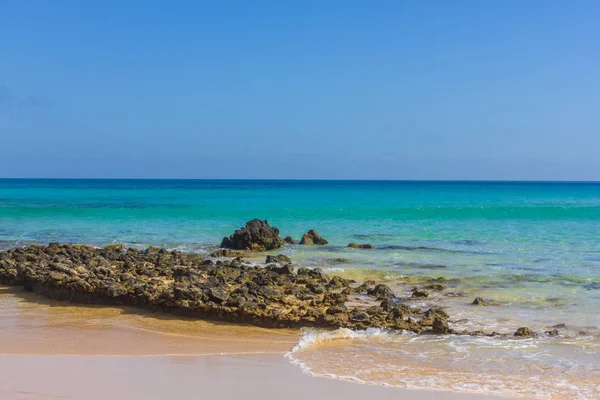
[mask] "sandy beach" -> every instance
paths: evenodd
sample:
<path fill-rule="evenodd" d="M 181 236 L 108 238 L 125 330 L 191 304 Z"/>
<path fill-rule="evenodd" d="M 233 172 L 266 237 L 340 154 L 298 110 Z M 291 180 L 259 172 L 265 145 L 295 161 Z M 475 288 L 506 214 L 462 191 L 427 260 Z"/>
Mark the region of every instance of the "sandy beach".
<path fill-rule="evenodd" d="M 275 399 L 293 399 L 343 397 L 350 400 L 371 397 L 387 399 L 492 399 L 497 397 L 449 392 L 409 390 L 368 385 L 310 376 L 291 363 L 284 355 L 298 342 L 298 330 L 271 329 L 215 323 L 126 308 L 75 305 L 54 301 L 13 288 L 0 287 L 0 333 L 0 375 L 2 379 L 0 398 L 8 400 L 59 399 L 93 400 L 98 399 L 195 399 L 207 394 L 228 398 Z"/>

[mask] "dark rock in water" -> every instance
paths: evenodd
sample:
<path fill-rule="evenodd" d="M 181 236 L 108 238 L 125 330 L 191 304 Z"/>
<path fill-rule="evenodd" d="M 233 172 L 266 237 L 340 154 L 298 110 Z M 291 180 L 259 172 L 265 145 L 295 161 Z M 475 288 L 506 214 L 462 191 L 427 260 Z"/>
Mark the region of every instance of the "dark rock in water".
<path fill-rule="evenodd" d="M 229 249 L 220 249 L 216 250 L 210 254 L 210 257 L 235 257 L 236 255 L 236 253 Z"/>
<path fill-rule="evenodd" d="M 488 306 L 489 304 L 489 302 L 488 302 L 482 298 L 481 297 L 476 297 L 472 303 L 472 305 L 483 306 Z"/>
<path fill-rule="evenodd" d="M 292 260 L 288 257 L 282 254 L 281 254 L 274 256 L 269 254 L 266 258 L 266 263 L 268 264 L 272 263 L 287 264 L 291 264 Z"/>
<path fill-rule="evenodd" d="M 447 313 L 440 307 L 434 306 L 429 309 L 425 312 L 423 317 L 421 321 L 421 325 L 426 326 L 432 326 L 436 319 L 447 321 L 449 317 Z"/>
<path fill-rule="evenodd" d="M 536 337 L 538 336 L 536 332 L 527 327 L 519 327 L 513 336 L 518 337 L 527 338 Z"/>
<path fill-rule="evenodd" d="M 306 233 L 303 236 L 300 242 L 301 245 L 324 245 L 328 244 L 328 241 L 326 240 L 318 234 L 315 230 L 311 229 Z"/>
<path fill-rule="evenodd" d="M 297 241 L 295 240 L 290 236 L 287 236 L 283 239 L 285 243 L 290 244 L 297 244 Z"/>
<path fill-rule="evenodd" d="M 545 334 L 552 337 L 555 337 L 559 335 L 559 331 L 556 329 L 552 329 L 554 330 L 546 331 Z"/>
<path fill-rule="evenodd" d="M 439 284 L 431 284 L 424 287 L 424 288 L 429 290 L 438 291 L 442 291 L 446 288 L 443 285 Z"/>
<path fill-rule="evenodd" d="M 417 298 L 428 298 L 429 296 L 429 292 L 415 288 L 412 291 L 412 296 L 410 297 Z"/>
<path fill-rule="evenodd" d="M 449 327 L 446 320 L 438 318 L 435 318 L 432 324 L 432 332 L 438 334 L 450 334 L 455 332 L 450 328 Z"/>
<path fill-rule="evenodd" d="M 363 249 L 374 249 L 375 247 L 371 244 L 357 244 L 353 242 L 352 242 L 347 245 L 348 248 Z"/>
<path fill-rule="evenodd" d="M 373 288 L 368 290 L 367 293 L 370 296 L 374 297 L 379 300 L 392 298 L 396 297 L 393 291 L 386 285 L 382 284 L 378 284 Z"/>
<path fill-rule="evenodd" d="M 221 244 L 222 248 L 241 250 L 262 251 L 273 250 L 282 246 L 284 242 L 279 236 L 279 229 L 269 226 L 268 222 L 256 219 L 246 222 L 245 228 L 243 227 L 230 236 L 224 238 Z"/>
<path fill-rule="evenodd" d="M 566 326 L 566 324 L 564 323 L 561 323 L 557 324 L 551 327 L 556 328 L 565 328 Z"/>
<path fill-rule="evenodd" d="M 153 246 L 149 246 L 145 251 L 147 253 L 157 253 L 162 249 L 159 247 Z"/>

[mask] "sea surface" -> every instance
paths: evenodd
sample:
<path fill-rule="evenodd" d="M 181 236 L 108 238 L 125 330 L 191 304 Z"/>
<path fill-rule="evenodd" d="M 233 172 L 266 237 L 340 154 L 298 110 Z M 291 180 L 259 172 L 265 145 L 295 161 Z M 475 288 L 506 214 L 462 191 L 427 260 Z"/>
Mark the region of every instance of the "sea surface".
<path fill-rule="evenodd" d="M 517 182 L 322 181 L 150 180 L 0 180 L 0 249 L 36 243 L 65 242 L 102 245 L 120 242 L 139 249 L 154 245 L 185 251 L 207 253 L 215 249 L 223 238 L 252 218 L 266 219 L 282 233 L 298 239 L 309 229 L 315 229 L 331 243 L 323 247 L 287 246 L 281 250 L 300 265 L 321 268 L 359 280 L 374 279 L 387 281 L 399 296 L 409 297 L 411 287 L 441 277 L 447 279 L 444 292 L 432 292 L 429 299 L 407 300 L 412 305 L 425 307 L 442 302 L 451 316 L 451 326 L 458 330 L 510 333 L 526 325 L 541 335 L 533 339 L 457 336 L 420 336 L 375 330 L 357 333 L 346 330 L 327 332 L 306 330 L 288 359 L 311 374 L 374 384 L 446 390 L 479 391 L 496 394 L 541 398 L 600 399 L 600 183 Z M 347 249 L 348 242 L 374 244 L 373 250 Z M 469 304 L 479 296 L 491 301 L 491 306 L 480 307 Z M 559 335 L 554 337 L 544 334 L 558 326 Z"/>

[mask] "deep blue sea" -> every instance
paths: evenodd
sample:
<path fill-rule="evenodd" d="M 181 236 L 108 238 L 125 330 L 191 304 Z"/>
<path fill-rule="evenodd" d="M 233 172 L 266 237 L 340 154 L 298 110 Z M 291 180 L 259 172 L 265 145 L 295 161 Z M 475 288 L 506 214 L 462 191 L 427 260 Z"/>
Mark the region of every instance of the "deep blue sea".
<path fill-rule="evenodd" d="M 295 354 L 296 361 L 312 373 L 349 377 L 364 382 L 423 387 L 415 365 L 446 371 L 427 383 L 431 387 L 454 385 L 459 389 L 491 380 L 496 375 L 506 376 L 487 390 L 494 393 L 513 394 L 534 377 L 540 390 L 524 390 L 528 396 L 556 386 L 556 380 L 544 381 L 559 373 L 565 380 L 562 385 L 591 398 L 600 392 L 600 183 L 516 182 L 313 181 L 178 180 L 0 180 L 0 246 L 6 248 L 34 243 L 67 242 L 100 245 L 121 242 L 137 248 L 156 245 L 178 250 L 205 253 L 212 251 L 223 238 L 252 218 L 266 219 L 284 235 L 298 238 L 309 229 L 315 229 L 331 243 L 325 247 L 287 246 L 281 250 L 297 263 L 321 268 L 362 279 L 366 276 L 387 280 L 400 291 L 407 285 L 419 284 L 436 277 L 460 280 L 424 303 L 445 297 L 456 328 L 511 332 L 520 326 L 529 326 L 541 333 L 540 338 L 509 342 L 485 338 L 420 339 L 402 335 L 393 337 L 376 332 L 360 335 L 341 333 L 331 342 L 311 332 Z M 343 370 L 341 365 L 371 353 L 382 355 L 375 368 Z M 494 301 L 496 306 L 474 307 L 469 304 L 477 295 Z M 559 337 L 546 337 L 543 333 L 555 324 L 564 324 Z M 346 249 L 349 242 L 374 244 L 375 250 Z M 413 364 L 412 375 L 399 372 L 399 364 Z M 504 368 L 493 359 L 502 359 Z M 447 367 L 449 358 L 455 367 Z"/>

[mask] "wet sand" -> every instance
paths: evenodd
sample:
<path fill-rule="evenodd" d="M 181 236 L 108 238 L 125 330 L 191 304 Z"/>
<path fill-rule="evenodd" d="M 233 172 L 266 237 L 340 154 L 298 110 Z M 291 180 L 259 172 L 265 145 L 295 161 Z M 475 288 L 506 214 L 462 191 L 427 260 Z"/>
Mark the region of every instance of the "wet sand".
<path fill-rule="evenodd" d="M 208 395 L 228 399 L 241 398 L 261 400 L 282 399 L 294 400 L 343 398 L 347 400 L 371 398 L 384 399 L 451 400 L 489 400 L 501 398 L 443 392 L 412 391 L 358 384 L 323 378 L 315 378 L 302 373 L 281 355 L 248 355 L 144 357 L 136 356 L 109 357 L 73 356 L 30 356 L 8 355 L 0 356 L 0 374 L 3 382 L 0 389 L 0 398 L 8 400 L 66 399 L 100 400 L 113 399 L 138 399 L 142 400 L 177 399 L 198 399 Z"/>
<path fill-rule="evenodd" d="M 140 399 L 196 399 L 208 395 L 224 398 L 275 399 L 337 398 L 358 399 L 373 397 L 381 399 L 459 400 L 500 399 L 496 397 L 448 392 L 419 391 L 364 385 L 332 379 L 313 377 L 304 373 L 283 356 L 298 342 L 298 330 L 277 330 L 193 320 L 135 309 L 76 305 L 54 301 L 13 288 L 0 287 L 0 398 L 8 400 L 59 399 Z"/>

